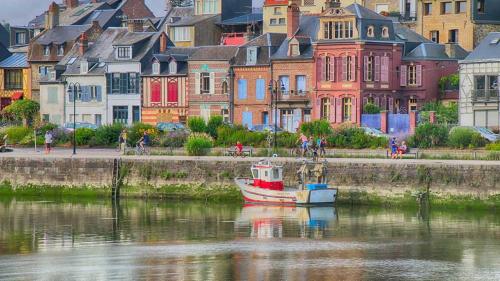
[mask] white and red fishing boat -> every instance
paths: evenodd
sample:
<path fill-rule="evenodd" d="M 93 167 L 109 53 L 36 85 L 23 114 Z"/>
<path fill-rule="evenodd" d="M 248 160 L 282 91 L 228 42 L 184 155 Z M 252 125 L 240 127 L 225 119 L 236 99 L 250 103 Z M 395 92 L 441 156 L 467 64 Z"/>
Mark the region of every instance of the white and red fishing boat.
<path fill-rule="evenodd" d="M 338 190 L 335 188 L 330 188 L 326 182 L 326 175 L 324 163 L 308 163 L 304 162 L 303 166 L 296 172 L 299 177 L 300 185 L 296 188 L 284 186 L 283 175 L 283 166 L 273 165 L 270 161 L 263 160 L 251 166 L 252 178 L 236 178 L 235 181 L 240 189 L 245 201 L 249 203 L 277 204 L 288 205 L 303 205 L 326 204 L 333 204 L 336 199 Z M 315 174 L 316 183 L 305 184 L 306 175 L 311 175 L 311 173 Z M 309 165 L 314 165 L 314 169 L 308 169 Z"/>

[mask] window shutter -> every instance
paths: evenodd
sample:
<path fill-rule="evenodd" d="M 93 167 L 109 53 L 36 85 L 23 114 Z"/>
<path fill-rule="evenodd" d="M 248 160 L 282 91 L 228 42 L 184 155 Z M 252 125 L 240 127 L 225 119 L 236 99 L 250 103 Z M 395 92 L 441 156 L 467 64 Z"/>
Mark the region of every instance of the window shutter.
<path fill-rule="evenodd" d="M 325 81 L 326 79 L 326 57 L 324 56 L 321 58 L 322 60 L 321 66 L 322 64 L 321 73 L 321 81 Z"/>
<path fill-rule="evenodd" d="M 102 87 L 100 86 L 96 86 L 96 98 L 98 102 L 102 102 Z"/>
<path fill-rule="evenodd" d="M 357 123 L 357 100 L 354 96 L 351 100 L 352 101 L 351 114 L 351 122 L 356 123 Z"/>
<path fill-rule="evenodd" d="M 238 99 L 242 100 L 247 98 L 247 81 L 243 79 L 239 79 L 238 82 Z"/>
<path fill-rule="evenodd" d="M 343 119 L 342 116 L 342 98 L 337 98 L 335 99 L 336 103 L 336 122 L 338 123 L 342 123 Z"/>
<path fill-rule="evenodd" d="M 151 82 L 151 96 L 150 98 L 152 103 L 157 103 L 161 102 L 161 83 L 156 81 L 152 81 L 154 82 Z"/>
<path fill-rule="evenodd" d="M 358 57 L 354 56 L 351 56 L 351 81 L 356 81 L 356 58 Z"/>
<path fill-rule="evenodd" d="M 88 86 L 82 86 L 82 101 L 85 102 L 89 102 L 90 100 L 90 87 Z"/>
<path fill-rule="evenodd" d="M 125 94 L 129 91 L 127 91 L 128 85 L 127 73 L 120 73 L 120 92 L 121 94 Z"/>
<path fill-rule="evenodd" d="M 407 66 L 405 65 L 401 65 L 400 78 L 400 86 L 404 86 L 403 87 L 407 85 Z"/>
<path fill-rule="evenodd" d="M 364 56 L 364 64 L 363 68 L 364 76 L 364 81 L 368 81 L 368 56 Z"/>
<path fill-rule="evenodd" d="M 68 87 L 67 91 L 68 93 L 68 98 L 69 102 L 74 102 L 74 98 L 75 96 L 73 90 L 73 88 L 69 86 Z"/>
<path fill-rule="evenodd" d="M 178 101 L 178 84 L 176 80 L 171 80 L 173 81 L 168 82 L 168 88 L 167 101 L 171 103 L 177 103 Z"/>
<path fill-rule="evenodd" d="M 195 73 L 195 94 L 199 95 L 201 91 L 200 92 L 201 88 L 201 74 L 199 73 Z"/>
<path fill-rule="evenodd" d="M 375 81 L 380 81 L 380 56 L 375 56 Z"/>
<path fill-rule="evenodd" d="M 135 92 L 136 94 L 140 94 L 142 93 L 141 88 L 141 82 L 140 73 L 137 73 L 136 76 L 136 84 L 135 82 L 136 87 Z"/>
<path fill-rule="evenodd" d="M 394 99 L 391 97 L 389 97 L 388 100 L 388 107 L 389 113 L 393 113 L 394 107 Z"/>
<path fill-rule="evenodd" d="M 321 75 L 322 71 L 322 60 L 321 58 L 317 58 L 316 61 L 316 81 L 319 82 L 321 81 L 322 73 Z"/>
<path fill-rule="evenodd" d="M 347 81 L 347 56 L 343 56 L 345 57 L 342 57 L 342 81 Z"/>
<path fill-rule="evenodd" d="M 422 65 L 417 65 L 416 68 L 416 76 L 417 84 L 418 86 L 422 86 Z"/>
<path fill-rule="evenodd" d="M 335 57 L 331 56 L 330 59 L 330 81 L 336 81 L 335 76 L 336 72 L 335 74 Z"/>
<path fill-rule="evenodd" d="M 336 98 L 331 98 L 330 101 L 330 112 L 329 116 L 330 122 L 335 123 L 336 121 Z"/>
<path fill-rule="evenodd" d="M 265 80 L 263 79 L 257 79 L 256 82 L 256 99 L 259 100 L 264 100 L 265 98 Z"/>
<path fill-rule="evenodd" d="M 385 56 L 381 58 L 381 82 L 386 83 L 390 82 L 389 81 L 389 57 L 387 56 Z"/>
<path fill-rule="evenodd" d="M 112 75 L 109 73 L 107 73 L 106 76 L 106 90 L 108 94 L 110 94 L 112 90 Z"/>
<path fill-rule="evenodd" d="M 212 72 L 210 74 L 210 94 L 215 94 L 215 74 L 216 73 Z"/>

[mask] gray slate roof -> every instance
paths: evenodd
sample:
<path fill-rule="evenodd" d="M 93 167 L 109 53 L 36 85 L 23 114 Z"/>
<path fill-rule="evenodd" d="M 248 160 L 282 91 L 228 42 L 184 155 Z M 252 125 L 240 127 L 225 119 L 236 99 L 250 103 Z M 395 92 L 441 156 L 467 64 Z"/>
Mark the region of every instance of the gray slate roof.
<path fill-rule="evenodd" d="M 286 38 L 287 34 L 277 33 L 266 33 L 254 39 L 239 47 L 237 53 L 235 57 L 235 65 L 245 66 L 247 62 L 247 47 L 258 47 L 257 52 L 257 58 L 256 65 L 269 65 L 272 56 L 278 49 L 282 43 Z"/>
<path fill-rule="evenodd" d="M 262 22 L 263 20 L 263 14 L 261 13 L 252 13 L 248 14 L 229 19 L 223 21 L 218 24 L 229 26 L 236 25 L 245 25 L 257 22 Z"/>
<path fill-rule="evenodd" d="M 121 11 L 117 9 L 109 9 L 107 10 L 96 10 L 92 12 L 92 14 L 81 24 L 92 24 L 92 21 L 97 21 L 99 24 L 99 26 L 103 27 L 107 25 L 113 18 L 118 16 L 119 15 Z"/>
<path fill-rule="evenodd" d="M 117 46 L 122 45 L 133 45 L 148 39 L 156 33 L 150 32 L 129 32 L 118 38 L 113 41 L 113 45 Z"/>
<path fill-rule="evenodd" d="M 182 48 L 172 47 L 167 49 L 164 53 L 160 54 L 154 54 L 151 63 L 147 64 L 143 72 L 143 75 L 152 75 L 152 62 L 157 59 L 160 63 L 161 68 L 160 76 L 170 76 L 171 74 L 169 72 L 168 63 L 172 57 L 177 63 L 177 73 L 172 76 L 184 75 L 188 75 L 188 61 L 191 55 L 193 55 L 200 48 L 196 47 L 188 48 Z"/>
<path fill-rule="evenodd" d="M 27 54 L 25 53 L 13 53 L 12 55 L 0 62 L 0 68 L 28 68 L 29 66 L 27 59 Z"/>
<path fill-rule="evenodd" d="M 288 51 L 290 39 L 284 40 L 278 50 L 273 54 L 272 59 L 275 60 L 284 60 L 311 59 L 314 53 L 312 45 L 313 42 L 317 41 L 317 36 L 319 29 L 319 17 L 317 16 L 302 15 L 300 18 L 299 28 L 295 34 L 295 38 L 297 39 L 299 43 L 300 55 L 292 57 L 288 55 Z"/>
<path fill-rule="evenodd" d="M 92 25 L 68 25 L 66 26 L 57 26 L 52 29 L 46 31 L 36 39 L 36 43 L 43 45 L 55 44 L 59 44 L 77 39 L 80 35 L 92 27 Z"/>
<path fill-rule="evenodd" d="M 485 61 L 500 61 L 500 32 L 490 32 L 481 42 L 462 62 Z"/>
<path fill-rule="evenodd" d="M 233 46 L 223 46 L 220 45 L 216 46 L 206 46 L 198 47 L 196 52 L 188 59 L 191 61 L 228 61 L 232 59 L 235 55 L 239 47 Z"/>
<path fill-rule="evenodd" d="M 414 59 L 425 60 L 460 60 L 465 58 L 468 53 L 458 45 L 454 44 L 450 47 L 455 48 L 456 57 L 449 57 L 445 50 L 445 45 L 435 43 L 431 42 L 432 43 L 423 43 L 419 45 L 406 55 L 402 58 L 408 60 Z"/>

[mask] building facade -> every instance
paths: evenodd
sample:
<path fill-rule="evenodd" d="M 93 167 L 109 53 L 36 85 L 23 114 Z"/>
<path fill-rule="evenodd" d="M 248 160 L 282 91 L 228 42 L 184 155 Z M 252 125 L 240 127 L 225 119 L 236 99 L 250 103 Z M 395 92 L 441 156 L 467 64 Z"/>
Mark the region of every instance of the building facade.
<path fill-rule="evenodd" d="M 30 70 L 27 58 L 26 53 L 12 53 L 3 60 L 0 61 L 0 110 L 11 104 L 15 100 L 23 98 L 31 98 L 31 87 Z"/>

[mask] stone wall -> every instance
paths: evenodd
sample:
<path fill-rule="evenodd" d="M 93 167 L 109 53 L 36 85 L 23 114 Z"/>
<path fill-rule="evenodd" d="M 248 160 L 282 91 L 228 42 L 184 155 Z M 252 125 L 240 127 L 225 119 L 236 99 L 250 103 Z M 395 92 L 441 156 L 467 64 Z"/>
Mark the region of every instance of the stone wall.
<path fill-rule="evenodd" d="M 339 187 L 340 192 L 358 191 L 385 197 L 398 197 L 424 189 L 428 184 L 435 195 L 470 196 L 484 198 L 500 194 L 500 165 L 490 162 L 471 161 L 470 163 L 454 161 L 415 161 L 411 160 L 397 161 L 374 159 L 331 159 L 328 165 L 328 177 L 331 184 Z M 199 158 L 173 157 L 153 159 L 127 158 L 122 159 L 122 171 L 126 171 L 125 184 L 141 188 L 152 188 L 170 184 L 189 183 L 204 184 L 233 185 L 233 177 L 250 176 L 249 166 L 256 159 L 225 159 L 213 157 Z M 107 188 L 111 185 L 113 158 L 104 159 L 38 158 L 0 158 L 0 182 L 9 181 L 13 186 L 31 184 L 40 185 L 91 186 Z M 285 167 L 286 185 L 296 185 L 295 174 L 301 163 L 293 159 L 277 161 Z"/>

